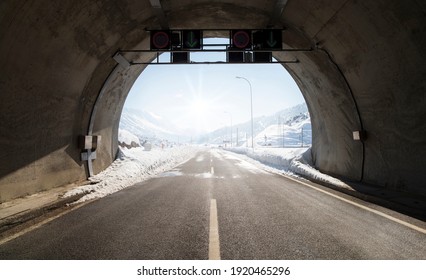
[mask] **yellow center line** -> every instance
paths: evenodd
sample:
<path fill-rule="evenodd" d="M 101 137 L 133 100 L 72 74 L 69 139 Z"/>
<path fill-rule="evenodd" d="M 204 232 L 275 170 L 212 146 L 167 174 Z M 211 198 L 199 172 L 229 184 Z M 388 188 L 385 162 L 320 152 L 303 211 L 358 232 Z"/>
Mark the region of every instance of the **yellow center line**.
<path fill-rule="evenodd" d="M 209 260 L 220 260 L 220 251 L 219 234 L 218 227 L 217 210 L 217 206 L 216 199 L 211 199 L 210 208 L 210 218 L 209 239 Z"/>

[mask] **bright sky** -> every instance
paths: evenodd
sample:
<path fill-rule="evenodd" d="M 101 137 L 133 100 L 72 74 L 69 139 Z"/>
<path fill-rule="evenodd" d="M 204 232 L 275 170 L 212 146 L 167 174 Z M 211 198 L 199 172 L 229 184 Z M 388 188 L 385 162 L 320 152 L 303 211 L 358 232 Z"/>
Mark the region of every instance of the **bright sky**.
<path fill-rule="evenodd" d="M 150 112 L 172 122 L 180 129 L 189 129 L 195 132 L 211 131 L 231 124 L 231 120 L 234 125 L 250 120 L 250 90 L 248 82 L 242 79 L 237 79 L 236 76 L 241 76 L 249 80 L 252 86 L 253 98 L 253 117 L 272 114 L 278 111 L 305 102 L 298 87 L 285 69 L 279 64 L 195 64 L 169 65 L 151 65 L 147 67 L 136 81 L 127 98 L 125 107 L 137 109 Z M 226 53 L 191 53 L 191 61 L 225 61 Z M 224 43 L 225 39 L 208 39 L 203 43 Z M 160 60 L 169 59 L 170 53 L 164 53 Z"/>

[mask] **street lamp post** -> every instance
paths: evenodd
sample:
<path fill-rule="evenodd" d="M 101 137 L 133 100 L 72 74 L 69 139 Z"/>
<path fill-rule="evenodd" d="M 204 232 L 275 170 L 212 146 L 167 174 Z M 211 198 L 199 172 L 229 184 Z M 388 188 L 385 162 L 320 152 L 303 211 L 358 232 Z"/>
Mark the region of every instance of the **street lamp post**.
<path fill-rule="evenodd" d="M 251 107 L 251 135 L 252 141 L 251 139 L 252 145 L 252 149 L 254 149 L 254 143 L 253 126 L 253 102 L 252 91 L 252 87 L 250 81 L 244 77 L 236 76 L 237 79 L 242 79 L 248 82 L 250 89 Z"/>

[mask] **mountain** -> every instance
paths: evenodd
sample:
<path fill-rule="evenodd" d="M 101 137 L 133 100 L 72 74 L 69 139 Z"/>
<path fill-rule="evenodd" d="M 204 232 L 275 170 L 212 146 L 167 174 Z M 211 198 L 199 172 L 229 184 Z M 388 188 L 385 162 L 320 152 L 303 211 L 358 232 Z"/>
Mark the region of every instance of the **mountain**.
<path fill-rule="evenodd" d="M 183 135 L 182 131 L 178 131 L 171 122 L 164 119 L 152 113 L 136 109 L 124 108 L 122 114 L 119 127 L 122 135 L 127 131 L 138 137 L 141 143 L 148 141 L 154 144 L 158 144 L 166 142 L 173 143 L 178 142 L 189 141 L 200 144 L 229 145 L 231 138 L 231 127 L 225 127 L 192 139 L 191 134 Z M 294 147 L 304 145 L 311 145 L 312 141 L 310 119 L 306 104 L 302 104 L 282 110 L 269 116 L 258 117 L 253 120 L 254 132 L 255 137 L 254 141 L 256 146 L 287 147 Z M 235 146 L 238 139 L 238 145 L 251 145 L 251 140 L 247 138 L 251 137 L 251 122 L 250 121 L 232 126 L 232 145 Z"/>
<path fill-rule="evenodd" d="M 293 147 L 310 146 L 312 143 L 312 131 L 310 118 L 308 113 L 300 113 L 300 114 L 289 118 L 283 123 L 273 124 L 267 127 L 261 132 L 256 135 L 254 139 L 255 146 L 285 147 Z"/>
<path fill-rule="evenodd" d="M 301 146 L 303 141 L 303 145 L 311 145 L 312 141 L 312 136 L 309 112 L 305 103 L 289 108 L 285 109 L 268 116 L 254 118 L 253 123 L 253 132 L 255 136 L 254 144 L 258 146 L 291 147 Z M 251 145 L 251 140 L 246 138 L 251 138 L 251 121 L 240 124 L 233 125 L 232 130 L 232 142 L 234 147 L 237 142 L 238 135 L 238 145 L 247 145 Z M 207 143 L 221 145 L 228 144 L 231 139 L 231 128 L 228 126 L 204 135 L 199 140 L 200 143 Z"/>
<path fill-rule="evenodd" d="M 119 126 L 120 130 L 124 130 L 129 132 L 137 136 L 142 144 L 146 140 L 154 143 L 161 142 L 165 140 L 170 141 L 177 141 L 178 133 L 170 122 L 152 113 L 140 110 L 129 108 L 124 108 L 121 117 Z"/>

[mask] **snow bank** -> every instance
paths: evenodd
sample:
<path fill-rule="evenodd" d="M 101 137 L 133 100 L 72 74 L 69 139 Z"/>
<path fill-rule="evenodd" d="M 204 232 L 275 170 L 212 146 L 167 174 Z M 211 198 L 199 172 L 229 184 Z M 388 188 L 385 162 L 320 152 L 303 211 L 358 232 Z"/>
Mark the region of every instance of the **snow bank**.
<path fill-rule="evenodd" d="M 314 168 L 311 155 L 311 148 L 256 148 L 254 149 L 242 147 L 230 148 L 226 150 L 245 155 L 261 163 L 274 168 L 276 172 L 284 172 L 290 175 L 289 172 L 317 181 L 339 187 L 348 189 L 352 189 L 352 188 L 340 180 L 325 174 Z"/>
<path fill-rule="evenodd" d="M 132 147 L 140 147 L 141 145 L 141 144 L 138 137 L 130 132 L 124 129 L 119 129 L 118 135 L 118 139 L 120 146 L 129 148 Z"/>
<path fill-rule="evenodd" d="M 194 156 L 201 148 L 189 146 L 181 146 L 162 150 L 158 148 L 150 151 L 146 151 L 142 148 L 136 148 L 130 149 L 122 148 L 119 153 L 118 158 L 104 171 L 90 178 L 91 184 L 78 187 L 66 193 L 64 197 L 85 193 L 89 193 L 80 199 L 77 203 L 106 196 L 130 186 L 153 177 L 160 173 L 171 169 L 175 166 L 188 160 Z M 313 167 L 310 148 L 257 148 L 253 151 L 251 148 L 237 147 L 227 149 L 227 150 L 247 156 L 247 159 L 265 167 L 264 169 L 271 172 L 284 173 L 291 175 L 298 174 L 315 180 L 334 185 L 339 187 L 350 188 L 348 185 L 337 179 L 322 173 Z"/>
<path fill-rule="evenodd" d="M 105 196 L 118 191 L 142 181 L 149 179 L 160 173 L 170 169 L 179 164 L 193 157 L 199 148 L 188 146 L 182 146 L 165 149 L 154 149 L 150 151 L 146 151 L 142 148 L 126 149 L 127 148 L 120 149 L 118 157 L 112 164 L 112 165 L 102 172 L 90 178 L 91 184 L 78 187 L 66 193 L 65 197 L 83 193 L 89 193 L 80 199 L 77 203 Z"/>
<path fill-rule="evenodd" d="M 301 148 L 257 148 L 253 149 L 244 147 L 235 147 L 227 149 L 228 150 L 237 153 L 246 155 L 262 163 L 280 170 L 290 171 L 291 164 L 294 159 L 300 156 L 304 153 L 311 150 L 307 147 Z"/>
<path fill-rule="evenodd" d="M 303 176 L 310 179 L 335 186 L 353 190 L 350 186 L 338 179 L 323 173 L 313 167 L 311 150 L 309 148 L 306 152 L 295 158 L 291 161 L 289 170 L 295 173 Z"/>

